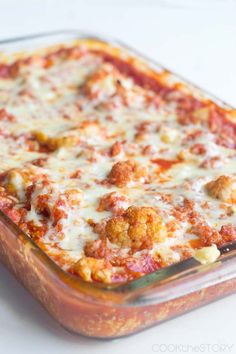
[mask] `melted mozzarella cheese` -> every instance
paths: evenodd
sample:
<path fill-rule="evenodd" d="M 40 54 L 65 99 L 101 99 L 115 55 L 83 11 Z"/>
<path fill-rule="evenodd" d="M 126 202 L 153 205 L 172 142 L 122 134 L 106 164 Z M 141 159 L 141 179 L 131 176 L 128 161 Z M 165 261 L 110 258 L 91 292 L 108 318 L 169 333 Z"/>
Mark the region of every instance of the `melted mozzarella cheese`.
<path fill-rule="evenodd" d="M 55 250 L 56 247 L 67 255 L 68 264 L 63 265 L 66 270 L 71 263 L 80 259 L 84 253 L 84 246 L 88 240 L 94 240 L 99 237 L 89 225 L 88 220 L 92 219 L 96 224 L 112 216 L 110 211 L 97 211 L 99 199 L 107 193 L 118 191 L 127 197 L 129 205 L 156 207 L 165 224 L 174 221 L 178 226 L 165 243 L 155 245 L 150 252 L 159 252 L 170 255 L 176 262 L 180 258 L 179 254 L 170 250 L 170 245 L 183 245 L 194 236 L 189 232 L 189 224 L 185 221 L 176 221 L 172 214 L 173 207 L 180 205 L 186 198 L 194 201 L 196 210 L 208 224 L 218 229 L 224 224 L 233 222 L 233 216 L 223 215 L 222 203 L 206 194 L 204 184 L 222 174 L 236 175 L 236 155 L 234 151 L 215 144 L 215 137 L 206 126 L 198 127 L 192 124 L 181 126 L 178 122 L 175 110 L 172 105 L 167 103 L 157 108 L 145 104 L 146 91 L 134 85 L 132 79 L 123 79 L 123 86 L 126 91 L 126 100 L 132 103 L 124 104 L 117 92 L 112 78 L 107 77 L 103 85 L 95 82 L 94 91 L 100 90 L 99 100 L 94 100 L 87 97 L 83 87 L 89 77 L 101 67 L 101 60 L 94 55 L 88 54 L 78 60 L 71 60 L 57 63 L 49 69 L 31 65 L 15 80 L 0 80 L 0 106 L 16 117 L 14 121 L 0 121 L 0 131 L 4 132 L 0 137 L 0 168 L 2 172 L 15 168 L 27 170 L 30 175 L 38 176 L 36 189 L 31 198 L 31 209 L 26 213 L 25 222 L 32 222 L 36 225 L 42 225 L 42 216 L 36 206 L 38 196 L 50 195 L 49 207 L 53 209 L 58 197 L 73 189 L 81 192 L 81 200 L 78 205 L 65 207 L 66 216 L 60 220 L 60 233 L 55 227 L 53 220 L 48 220 L 48 230 L 41 241 Z M 103 183 L 115 162 L 131 159 L 142 165 L 146 166 L 151 180 L 147 184 L 140 181 L 131 181 L 127 186 L 120 188 L 114 185 L 107 185 Z M 26 144 L 27 136 L 31 136 L 36 131 L 50 138 L 68 138 L 69 142 L 78 137 L 75 144 L 68 144 L 49 152 L 35 151 Z M 175 160 L 184 149 L 187 159 L 174 164 L 168 170 L 160 171 L 155 159 Z M 20 206 L 24 201 L 26 188 L 29 184 L 19 178 L 14 181 Z M 215 156 L 222 160 L 219 167 L 206 169 L 201 167 L 202 160 Z M 206 152 L 205 156 L 193 154 L 190 150 L 194 143 L 206 145 Z M 109 156 L 107 151 L 117 141 L 122 142 L 122 151 L 116 156 Z M 146 122 L 151 125 L 139 140 L 137 137 L 137 126 Z M 201 129 L 202 135 L 194 141 L 185 138 L 197 129 Z M 43 165 L 32 170 L 31 162 L 38 158 L 45 158 Z M 152 154 L 144 154 L 143 150 L 147 145 L 152 148 Z M 49 187 L 43 187 L 42 182 L 46 175 Z M 161 197 L 171 195 L 171 202 L 167 202 Z M 72 175 L 79 170 L 81 174 L 77 178 Z M 204 202 L 208 203 L 208 209 L 203 207 Z"/>

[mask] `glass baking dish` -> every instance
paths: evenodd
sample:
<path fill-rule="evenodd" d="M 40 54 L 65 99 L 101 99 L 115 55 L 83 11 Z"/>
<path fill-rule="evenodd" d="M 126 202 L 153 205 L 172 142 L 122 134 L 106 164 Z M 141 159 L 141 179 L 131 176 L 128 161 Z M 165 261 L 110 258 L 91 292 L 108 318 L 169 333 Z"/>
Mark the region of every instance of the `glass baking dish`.
<path fill-rule="evenodd" d="M 62 270 L 42 250 L 5 215 L 0 211 L 0 259 L 19 280 L 42 304 L 47 310 L 62 326 L 71 331 L 92 337 L 103 338 L 115 338 L 131 334 L 161 322 L 232 293 L 236 290 L 236 242 L 220 248 L 221 255 L 217 262 L 207 265 L 202 265 L 192 258 L 164 268 L 138 279 L 122 285 L 109 285 L 88 283 Z M 7 52 L 13 52 L 21 50 L 31 50 L 58 43 L 63 43 L 78 39 L 89 39 L 107 43 L 126 51 L 130 55 L 137 57 L 157 71 L 167 70 L 165 68 L 118 41 L 101 38 L 74 30 L 67 30 L 0 41 L 0 50 Z M 219 105 L 228 108 L 233 108 L 211 95 L 201 90 L 200 94 L 208 97 Z M 178 81 L 187 82 L 178 76 L 171 76 Z M 195 86 L 187 83 L 188 88 L 199 91 Z"/>

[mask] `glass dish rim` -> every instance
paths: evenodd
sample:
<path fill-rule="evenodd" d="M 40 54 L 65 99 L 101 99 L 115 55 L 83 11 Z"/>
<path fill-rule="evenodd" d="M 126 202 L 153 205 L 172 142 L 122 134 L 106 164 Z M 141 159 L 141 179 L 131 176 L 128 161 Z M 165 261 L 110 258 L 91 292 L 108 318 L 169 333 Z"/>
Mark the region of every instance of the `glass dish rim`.
<path fill-rule="evenodd" d="M 65 271 L 53 261 L 45 251 L 41 248 L 25 233 L 4 213 L 0 210 L 0 220 L 17 236 L 21 235 L 25 242 L 29 243 L 33 249 L 37 251 L 39 255 L 43 257 L 48 266 L 57 276 L 61 274 L 65 278 L 71 279 L 75 283 L 81 284 L 90 290 L 103 291 L 115 293 L 126 293 L 132 291 L 144 290 L 150 286 L 157 286 L 168 280 L 174 278 L 182 278 L 184 274 L 193 272 L 198 273 L 205 270 L 206 266 L 201 264 L 191 257 L 185 260 L 160 269 L 136 279 L 123 283 L 114 284 L 92 283 L 86 281 L 76 276 Z M 128 53 L 143 60 L 150 66 L 150 64 L 162 69 L 173 75 L 191 87 L 197 89 L 214 102 L 219 104 L 224 107 L 231 109 L 235 109 L 234 107 L 199 86 L 194 84 L 189 80 L 169 69 L 155 60 L 150 58 L 134 48 L 115 38 L 101 35 L 97 35 L 90 32 L 73 29 L 61 29 L 52 31 L 38 33 L 16 37 L 0 39 L 0 52 L 2 45 L 13 45 L 17 43 L 38 39 L 48 38 L 59 35 L 68 35 L 67 41 L 74 39 L 93 40 L 107 43 L 107 44 L 120 47 L 128 51 Z M 236 256 L 236 252 L 232 255 L 236 249 L 236 240 L 219 248 L 221 255 L 216 263 L 224 262 Z M 214 263 L 207 266 L 207 269 L 214 268 Z M 18 52 L 19 50 L 14 51 Z"/>

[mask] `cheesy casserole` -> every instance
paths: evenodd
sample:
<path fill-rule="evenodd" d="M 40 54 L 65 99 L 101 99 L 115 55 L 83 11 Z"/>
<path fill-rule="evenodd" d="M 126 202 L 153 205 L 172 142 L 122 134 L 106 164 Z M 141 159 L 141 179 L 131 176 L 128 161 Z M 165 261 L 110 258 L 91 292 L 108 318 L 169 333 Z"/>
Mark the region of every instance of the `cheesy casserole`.
<path fill-rule="evenodd" d="M 236 112 L 220 107 L 194 90 L 179 82 L 168 71 L 155 72 L 144 63 L 127 55 L 124 51 L 94 40 L 79 40 L 70 45 L 62 45 L 31 53 L 20 53 L 16 56 L 0 56 L 0 209 L 27 234 L 64 270 L 90 282 L 115 283 L 126 282 L 195 255 L 197 259 L 214 260 L 218 255 L 217 247 L 236 240 Z"/>

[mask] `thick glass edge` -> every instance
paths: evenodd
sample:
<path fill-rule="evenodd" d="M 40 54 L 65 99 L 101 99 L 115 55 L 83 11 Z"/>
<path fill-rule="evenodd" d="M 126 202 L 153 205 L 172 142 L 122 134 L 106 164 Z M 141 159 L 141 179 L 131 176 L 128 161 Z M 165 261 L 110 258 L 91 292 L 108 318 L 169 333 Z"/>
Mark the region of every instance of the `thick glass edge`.
<path fill-rule="evenodd" d="M 183 282 L 183 278 L 192 277 L 197 274 L 209 273 L 217 268 L 218 270 L 224 264 L 236 257 L 236 241 L 230 244 L 225 246 L 220 249 L 222 255 L 217 262 L 207 266 L 202 265 L 192 258 L 186 260 L 161 269 L 137 279 L 123 284 L 113 285 L 90 283 L 84 281 L 64 271 L 26 234 L 11 220 L 0 210 L 0 220 L 14 232 L 15 236 L 20 235 L 37 251 L 37 253 L 42 255 L 48 266 L 51 270 L 57 274 L 61 274 L 65 277 L 70 279 L 75 283 L 79 283 L 88 289 L 104 292 L 121 293 L 131 295 L 126 297 L 127 305 L 135 299 L 139 300 L 143 297 L 146 298 L 145 303 L 149 298 L 148 303 L 152 303 L 151 297 L 145 297 L 146 291 L 156 289 L 161 290 L 161 286 L 165 291 L 165 285 L 169 283 L 173 284 L 173 279 Z M 92 39 L 104 42 L 125 49 L 131 54 L 143 60 L 155 68 L 165 70 L 172 74 L 183 82 L 201 92 L 210 99 L 224 107 L 234 109 L 232 106 L 181 76 L 166 67 L 119 40 L 106 36 L 97 35 L 89 32 L 72 29 L 61 30 L 32 34 L 23 36 L 4 39 L 0 39 L 0 47 L 6 45 L 13 45 L 22 42 L 33 41 L 39 39 L 58 37 L 63 36 L 64 40 L 83 39 Z M 236 266 L 232 274 L 227 277 L 222 274 L 218 277 L 214 275 L 215 282 L 211 279 L 211 283 L 218 283 L 231 277 L 236 276 Z M 185 293 L 189 293 L 190 288 L 180 292 L 179 297 Z M 202 283 L 201 287 L 210 283 L 210 278 L 208 277 L 206 282 Z M 153 302 L 157 303 L 157 296 Z M 159 297 L 160 302 L 165 301 Z"/>

